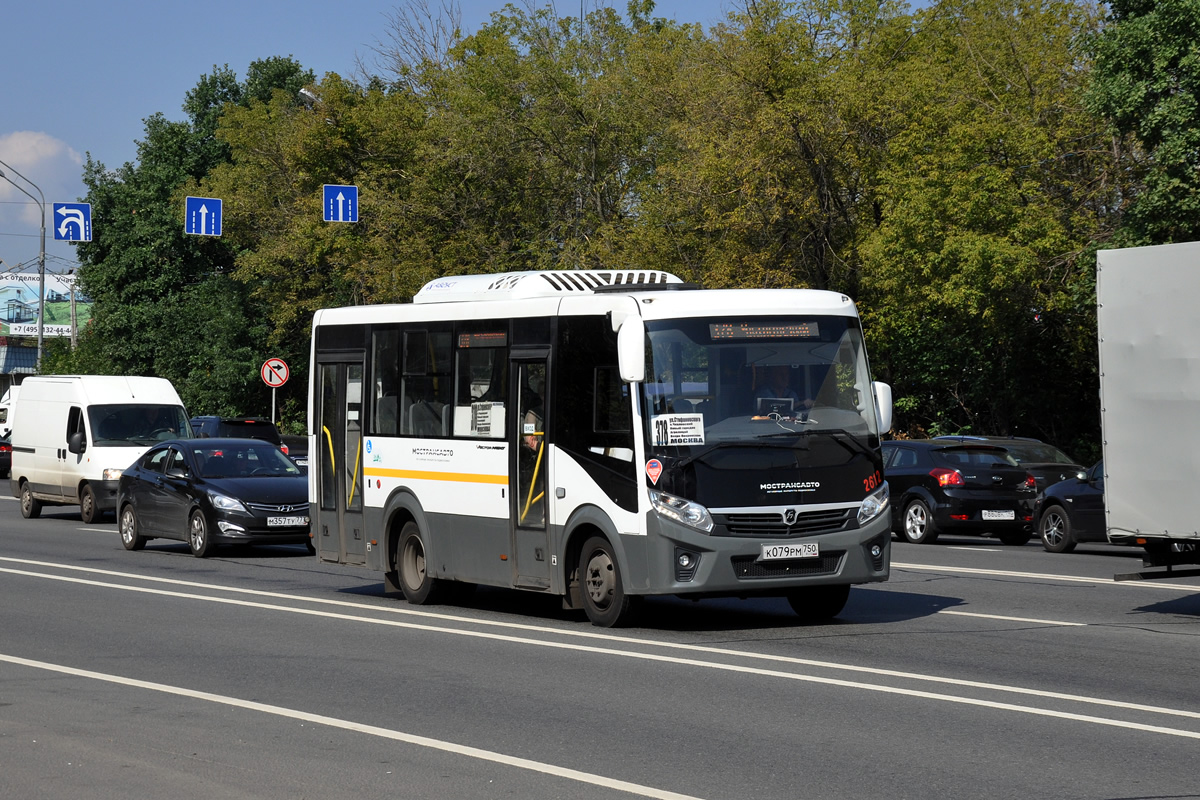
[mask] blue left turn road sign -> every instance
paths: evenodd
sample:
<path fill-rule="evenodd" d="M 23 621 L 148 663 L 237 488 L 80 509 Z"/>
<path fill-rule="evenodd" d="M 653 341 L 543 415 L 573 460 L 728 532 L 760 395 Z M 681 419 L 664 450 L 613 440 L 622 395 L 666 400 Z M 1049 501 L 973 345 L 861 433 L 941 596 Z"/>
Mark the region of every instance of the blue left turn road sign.
<path fill-rule="evenodd" d="M 92 238 L 91 231 L 91 205 L 87 203 L 53 203 L 54 237 L 57 240 L 90 242 Z"/>
<path fill-rule="evenodd" d="M 185 232 L 189 234 L 207 236 L 220 236 L 222 225 L 222 200 L 215 198 L 196 197 L 188 196 L 185 202 Z"/>

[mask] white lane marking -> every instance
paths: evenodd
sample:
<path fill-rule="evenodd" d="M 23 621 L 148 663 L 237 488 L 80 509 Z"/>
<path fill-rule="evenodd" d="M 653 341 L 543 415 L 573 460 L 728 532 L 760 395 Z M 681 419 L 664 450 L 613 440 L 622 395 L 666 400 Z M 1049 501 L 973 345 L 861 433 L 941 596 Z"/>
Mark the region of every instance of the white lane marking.
<path fill-rule="evenodd" d="M 936 613 L 951 615 L 1017 622 L 1039 624 L 1052 626 L 1083 627 L 1088 627 L 1087 623 L 1070 622 L 1062 621 L 1037 619 L 978 613 L 949 610 L 942 610 Z"/>
<path fill-rule="evenodd" d="M 649 653 L 642 653 L 596 646 L 558 642 L 502 634 L 443 627 L 421 623 L 379 619 L 312 609 L 302 609 L 229 598 L 213 597 L 166 590 L 107 583 L 87 579 L 0 568 L 0 572 L 105 588 L 355 622 L 517 644 L 659 662 L 899 695 L 1036 715 L 1199 739 L 1200 733 L 1014 704 L 774 670 Z M 623 637 L 595 637 L 618 641 L 803 665 L 995 690 L 1196 719 L 1200 719 L 1200 712 L 1173 709 L 1008 686 L 801 659 Z M 511 625 L 545 633 L 567 633 L 528 626 Z M 453 618 L 458 622 L 475 623 L 467 618 Z M 362 611 L 366 607 L 341 602 Z"/>
<path fill-rule="evenodd" d="M 1152 581 L 1116 581 L 1112 579 L 1097 578 L 1052 574 L 978 568 L 941 566 L 892 562 L 892 568 L 937 572 L 986 575 L 986 576 L 1027 578 L 1038 580 L 1051 580 L 1072 583 L 1084 583 L 1103 586 L 1149 588 L 1164 589 L 1192 593 L 1200 591 L 1197 585 L 1160 583 Z"/>
<path fill-rule="evenodd" d="M 0 661 L 22 666 L 220 704 L 326 726 L 382 738 L 563 778 L 657 800 L 699 800 L 694 797 L 537 761 L 384 728 L 273 705 L 158 683 L 27 659 L 0 653 Z"/>
<path fill-rule="evenodd" d="M 1003 550 L 996 548 L 991 548 L 975 547 L 963 545 L 948 545 L 946 549 L 962 550 L 972 552 L 986 552 L 990 553 L 995 552 L 1003 552 Z"/>

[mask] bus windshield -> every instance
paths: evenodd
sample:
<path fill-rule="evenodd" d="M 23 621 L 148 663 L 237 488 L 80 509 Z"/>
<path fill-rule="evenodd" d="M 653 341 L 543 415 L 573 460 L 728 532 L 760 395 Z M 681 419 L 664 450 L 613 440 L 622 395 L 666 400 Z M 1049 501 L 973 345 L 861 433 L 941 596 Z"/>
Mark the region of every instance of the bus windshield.
<path fill-rule="evenodd" d="M 879 444 L 878 422 L 861 331 L 857 318 L 838 316 L 702 318 L 648 321 L 648 370 L 642 397 L 647 439 L 652 451 L 683 455 L 690 451 L 674 449 L 778 437 L 783 438 L 815 432 L 848 434 L 872 449 Z"/>

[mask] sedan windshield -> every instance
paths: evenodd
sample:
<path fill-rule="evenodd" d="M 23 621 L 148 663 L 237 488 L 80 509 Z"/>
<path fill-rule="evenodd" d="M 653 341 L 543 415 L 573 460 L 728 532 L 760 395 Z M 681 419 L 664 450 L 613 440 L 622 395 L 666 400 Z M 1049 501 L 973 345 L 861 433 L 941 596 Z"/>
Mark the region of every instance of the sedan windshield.
<path fill-rule="evenodd" d="M 643 414 L 647 424 L 647 436 L 652 448 L 706 446 L 723 442 L 742 442 L 812 433 L 845 433 L 871 447 L 878 446 L 878 424 L 861 331 L 856 318 L 836 316 L 703 318 L 647 322 L 650 370 L 642 387 Z"/>
<path fill-rule="evenodd" d="M 219 445 L 199 444 L 205 440 L 195 440 L 189 443 L 194 458 L 199 466 L 200 475 L 205 478 L 264 477 L 298 476 L 302 474 L 298 467 L 277 448 L 268 443 L 252 442 Z"/>

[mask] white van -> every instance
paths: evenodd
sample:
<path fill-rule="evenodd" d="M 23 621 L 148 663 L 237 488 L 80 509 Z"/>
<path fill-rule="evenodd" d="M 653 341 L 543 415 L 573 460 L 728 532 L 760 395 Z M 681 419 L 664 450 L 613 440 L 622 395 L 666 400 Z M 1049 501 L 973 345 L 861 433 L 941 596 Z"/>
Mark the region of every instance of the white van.
<path fill-rule="evenodd" d="M 10 415 L 22 421 L 12 434 L 11 492 L 21 500 L 22 515 L 27 518 L 39 517 L 43 505 L 78 505 L 84 523 L 98 522 L 106 511 L 114 511 L 121 472 L 159 440 L 192 437 L 188 414 L 170 381 L 158 377 L 88 376 L 32 376 L 25 379 Z"/>
<path fill-rule="evenodd" d="M 19 393 L 19 385 L 12 385 L 0 398 L 0 437 L 8 436 L 12 431 L 13 408 Z"/>

